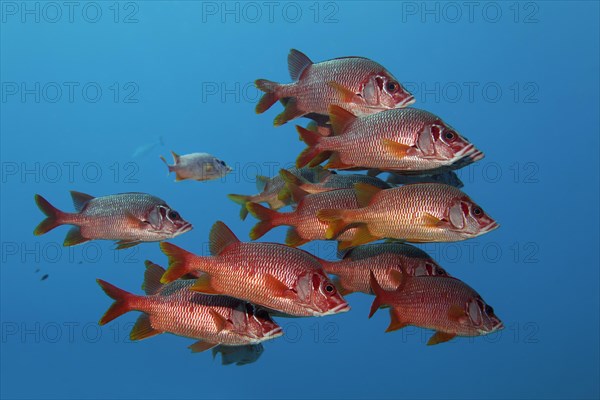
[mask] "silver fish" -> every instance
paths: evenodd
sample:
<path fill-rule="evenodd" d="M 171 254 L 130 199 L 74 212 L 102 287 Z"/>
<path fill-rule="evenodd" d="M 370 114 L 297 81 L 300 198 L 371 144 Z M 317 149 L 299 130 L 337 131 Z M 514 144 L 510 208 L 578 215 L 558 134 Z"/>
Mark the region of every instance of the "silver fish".
<path fill-rule="evenodd" d="M 207 153 L 193 153 L 185 155 L 179 155 L 171 151 L 174 161 L 174 165 L 169 165 L 165 158 L 161 155 L 160 157 L 167 166 L 170 174 L 170 172 L 175 172 L 176 176 L 175 182 L 188 179 L 202 181 L 218 179 L 230 173 L 233 169 L 223 161 Z"/>

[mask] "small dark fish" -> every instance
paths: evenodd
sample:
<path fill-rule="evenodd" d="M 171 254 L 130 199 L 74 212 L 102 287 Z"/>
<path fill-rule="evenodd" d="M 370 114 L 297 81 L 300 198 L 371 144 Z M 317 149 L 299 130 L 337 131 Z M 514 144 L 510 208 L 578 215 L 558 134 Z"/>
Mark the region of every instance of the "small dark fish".
<path fill-rule="evenodd" d="M 33 272 L 37 273 L 41 270 L 38 268 Z"/>
<path fill-rule="evenodd" d="M 218 345 L 212 349 L 213 358 L 215 358 L 217 354 L 221 353 L 221 359 L 222 365 L 229 365 L 233 364 L 240 366 L 256 362 L 265 350 L 261 342 L 257 344 L 252 344 L 240 346 L 230 346 Z"/>
<path fill-rule="evenodd" d="M 454 171 L 448 171 L 443 173 L 431 175 L 402 175 L 392 172 L 390 172 L 386 181 L 391 184 L 401 185 L 416 183 L 443 183 L 458 188 L 462 188 L 464 185 L 458 176 Z"/>
<path fill-rule="evenodd" d="M 42 276 L 40 280 L 42 281 L 46 280 L 49 276 L 50 275 L 46 274 Z"/>

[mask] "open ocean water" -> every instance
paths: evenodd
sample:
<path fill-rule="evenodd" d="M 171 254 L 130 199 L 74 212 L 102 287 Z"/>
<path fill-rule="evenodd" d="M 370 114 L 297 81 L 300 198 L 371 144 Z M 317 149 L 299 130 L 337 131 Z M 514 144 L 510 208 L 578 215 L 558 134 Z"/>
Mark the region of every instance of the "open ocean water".
<path fill-rule="evenodd" d="M 236 2 L 166 1 L 4 1 L 0 3 L 1 143 L 1 398 L 6 399 L 111 398 L 130 399 L 253 398 L 594 399 L 599 397 L 599 19 L 599 2 L 524 1 L 427 2 L 415 1 Z M 506 329 L 488 336 L 456 339 L 436 346 L 425 346 L 432 331 L 411 327 L 384 334 L 390 317 L 384 310 L 367 319 L 373 296 L 350 294 L 351 312 L 320 318 L 277 319 L 286 335 L 264 343 L 264 351 L 253 364 L 225 366 L 208 352 L 193 355 L 186 347 L 194 340 L 166 334 L 135 343 L 127 337 L 139 313 L 131 312 L 102 327 L 96 324 L 111 302 L 94 281 L 97 277 L 139 294 L 146 258 L 164 266 L 167 260 L 155 242 L 117 251 L 109 240 L 62 247 L 66 226 L 39 237 L 31 233 L 43 217 L 32 197 L 38 192 L 61 210 L 71 211 L 70 189 L 97 196 L 135 191 L 152 193 L 164 199 L 194 225 L 193 230 L 170 241 L 190 251 L 207 254 L 209 229 L 216 220 L 222 220 L 244 241 L 256 219 L 239 220 L 239 206 L 226 198 L 227 193 L 255 193 L 255 175 L 271 176 L 291 165 L 304 147 L 294 128 L 298 120 L 276 128 L 271 124 L 281 105 L 257 116 L 253 110 L 261 94 L 252 83 L 259 77 L 289 83 L 286 56 L 293 47 L 317 61 L 352 55 L 368 57 L 387 67 L 417 99 L 414 106 L 436 113 L 487 154 L 484 159 L 457 172 L 467 193 L 501 224 L 498 230 L 464 242 L 420 245 L 444 268 L 476 289 L 503 320 Z M 209 152 L 235 168 L 226 178 L 207 182 L 175 182 L 158 155 L 171 159 L 170 153 Z M 335 260 L 335 245 L 322 240 L 302 247 L 321 257 Z M 286 229 L 277 227 L 260 240 L 283 242 Z"/>

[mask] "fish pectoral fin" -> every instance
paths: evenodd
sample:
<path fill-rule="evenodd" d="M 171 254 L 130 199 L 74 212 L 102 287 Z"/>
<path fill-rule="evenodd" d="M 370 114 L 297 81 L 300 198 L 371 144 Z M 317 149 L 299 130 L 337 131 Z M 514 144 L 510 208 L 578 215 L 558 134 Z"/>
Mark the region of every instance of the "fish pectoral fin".
<path fill-rule="evenodd" d="M 138 240 L 130 241 L 126 240 L 116 241 L 116 249 L 119 250 L 126 249 L 137 245 L 141 243 L 142 242 Z"/>
<path fill-rule="evenodd" d="M 162 331 L 157 330 L 152 327 L 150 319 L 148 314 L 142 313 L 138 318 L 135 324 L 130 333 L 130 339 L 135 341 L 144 339 L 163 333 Z"/>
<path fill-rule="evenodd" d="M 402 285 L 403 282 L 405 277 L 403 273 L 403 272 L 400 271 L 396 269 L 393 269 L 389 270 L 389 278 L 392 283 L 398 288 Z"/>
<path fill-rule="evenodd" d="M 221 293 L 214 288 L 211 281 L 212 279 L 210 275 L 204 272 L 195 282 L 190 288 L 190 290 L 206 294 L 210 294 L 217 295 Z"/>
<path fill-rule="evenodd" d="M 274 295 L 278 297 L 293 297 L 294 291 L 290 288 L 287 285 L 277 278 L 270 274 L 267 274 L 264 276 L 265 286 L 272 290 Z"/>
<path fill-rule="evenodd" d="M 200 340 L 187 347 L 194 353 L 196 353 L 205 351 L 217 346 L 218 344 Z"/>
<path fill-rule="evenodd" d="M 73 226 L 68 232 L 65 238 L 63 245 L 66 246 L 72 246 L 86 242 L 90 240 L 82 236 L 81 231 L 79 226 Z"/>
<path fill-rule="evenodd" d="M 456 336 L 456 334 L 439 331 L 437 331 L 429 340 L 426 345 L 435 345 L 441 343 L 446 342 L 452 339 Z"/>
<path fill-rule="evenodd" d="M 342 85 L 333 81 L 331 81 L 327 84 L 334 89 L 344 103 L 357 103 L 361 102 L 361 98 L 358 94 L 354 92 Z"/>
<path fill-rule="evenodd" d="M 390 316 L 390 323 L 385 332 L 389 332 L 401 329 L 409 325 L 409 324 L 402 320 L 400 314 L 396 309 L 392 308 L 391 307 L 389 312 Z"/>
<path fill-rule="evenodd" d="M 220 314 L 215 310 L 211 309 L 209 312 L 212 318 L 215 323 L 215 325 L 218 330 L 218 332 L 220 332 L 226 328 L 228 320 Z"/>
<path fill-rule="evenodd" d="M 421 216 L 422 224 L 426 226 L 426 227 L 435 228 L 442 226 L 445 222 L 437 217 L 436 217 L 429 213 L 426 212 Z"/>
<path fill-rule="evenodd" d="M 383 139 L 382 141 L 385 149 L 389 153 L 394 156 L 398 158 L 403 158 L 409 155 L 410 151 L 413 147 L 388 139 Z"/>
<path fill-rule="evenodd" d="M 459 322 L 464 319 L 467 315 L 466 311 L 461 307 L 455 304 L 453 304 L 450 308 L 448 314 L 449 318 L 452 320 Z"/>

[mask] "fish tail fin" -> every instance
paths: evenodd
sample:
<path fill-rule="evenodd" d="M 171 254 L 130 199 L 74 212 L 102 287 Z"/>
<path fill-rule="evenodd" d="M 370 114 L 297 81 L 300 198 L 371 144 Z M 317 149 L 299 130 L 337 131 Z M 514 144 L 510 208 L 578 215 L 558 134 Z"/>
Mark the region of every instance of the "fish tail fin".
<path fill-rule="evenodd" d="M 321 221 L 328 224 L 328 227 L 325 236 L 328 239 L 333 239 L 337 237 L 349 224 L 346 218 L 347 214 L 346 210 L 334 209 L 324 209 L 317 212 L 317 218 Z"/>
<path fill-rule="evenodd" d="M 255 110 L 258 115 L 269 109 L 273 104 L 279 100 L 279 96 L 277 94 L 277 90 L 280 85 L 278 83 L 264 79 L 259 79 L 255 81 L 255 85 L 257 88 L 265 93 L 261 98 L 256 106 Z"/>
<path fill-rule="evenodd" d="M 240 214 L 240 218 L 244 221 L 248 214 L 248 211 L 246 207 L 247 203 L 249 202 L 250 196 L 237 194 L 228 194 L 227 197 L 231 200 L 237 204 L 241 206 Z"/>
<path fill-rule="evenodd" d="M 165 158 L 165 157 L 161 155 L 160 158 L 166 165 L 168 168 L 168 173 L 171 173 L 173 171 L 173 167 L 172 166 L 168 164 L 168 162 Z"/>
<path fill-rule="evenodd" d="M 136 296 L 111 284 L 100 279 L 96 279 L 97 282 L 105 293 L 111 298 L 115 300 L 99 321 L 99 325 L 103 325 L 124 314 L 132 310 L 131 302 Z"/>
<path fill-rule="evenodd" d="M 53 206 L 44 198 L 36 193 L 35 197 L 35 201 L 39 208 L 47 217 L 35 228 L 34 233 L 36 236 L 44 234 L 57 227 L 63 224 L 61 218 L 64 213 Z"/>
<path fill-rule="evenodd" d="M 165 273 L 161 277 L 160 282 L 164 284 L 174 281 L 197 269 L 197 266 L 195 260 L 199 257 L 177 246 L 167 242 L 161 242 L 160 245 L 161 250 L 168 258 L 169 266 Z"/>
<path fill-rule="evenodd" d="M 371 318 L 380 307 L 386 304 L 386 293 L 384 289 L 380 285 L 377 281 L 373 272 L 370 270 L 370 285 L 375 295 L 375 298 L 372 304 L 370 311 L 369 318 Z"/>
<path fill-rule="evenodd" d="M 323 137 L 319 133 L 308 130 L 300 126 L 296 126 L 297 130 L 300 136 L 301 140 L 305 142 L 308 146 L 305 150 L 301 152 L 296 161 L 296 166 L 299 168 L 303 167 L 307 165 L 314 166 L 319 164 L 323 161 L 322 157 L 317 157 L 323 153 L 319 145 L 320 141 Z M 320 162 L 315 162 L 320 159 Z"/>
<path fill-rule="evenodd" d="M 256 203 L 248 202 L 246 206 L 248 211 L 256 218 L 260 221 L 251 229 L 250 234 L 250 238 L 253 240 L 257 240 L 269 231 L 274 227 L 279 225 L 279 222 L 281 214 L 279 212 L 275 211 Z"/>

